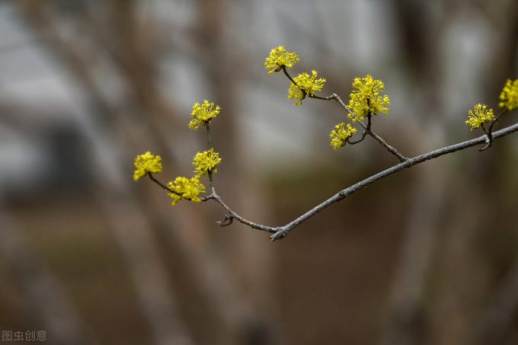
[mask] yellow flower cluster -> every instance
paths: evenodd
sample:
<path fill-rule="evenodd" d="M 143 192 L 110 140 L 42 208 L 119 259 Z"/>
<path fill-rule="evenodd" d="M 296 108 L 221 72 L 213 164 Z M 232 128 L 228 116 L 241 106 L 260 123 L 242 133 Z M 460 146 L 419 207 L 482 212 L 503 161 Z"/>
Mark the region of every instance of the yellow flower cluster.
<path fill-rule="evenodd" d="M 323 78 L 318 78 L 318 73 L 313 69 L 310 76 L 308 73 L 302 73 L 293 78 L 296 84 L 292 83 L 291 84 L 288 91 L 288 99 L 295 99 L 295 105 L 301 105 L 303 100 L 307 94 L 313 96 L 317 92 L 321 91 L 324 86 L 327 80 Z"/>
<path fill-rule="evenodd" d="M 182 200 L 186 200 L 194 202 L 202 202 L 202 194 L 207 190 L 201 180 L 202 177 L 216 171 L 216 167 L 220 164 L 222 160 L 219 153 L 214 150 L 214 147 L 208 150 L 199 152 L 193 157 L 194 177 L 177 176 L 174 180 L 167 183 L 168 195 L 172 200 L 172 205 L 175 205 Z M 207 124 L 213 119 L 219 115 L 221 108 L 212 102 L 205 100 L 201 103 L 194 103 L 192 110 L 192 118 L 188 126 L 193 129 L 197 129 L 202 125 Z M 150 151 L 137 155 L 134 162 L 135 169 L 133 175 L 135 181 L 148 174 L 155 173 L 160 173 L 162 170 L 162 161 L 160 156 L 154 155 Z M 158 183 L 161 187 L 167 188 L 154 178 L 154 182 Z"/>
<path fill-rule="evenodd" d="M 348 106 L 351 112 L 349 114 L 350 119 L 354 122 L 361 121 L 369 114 L 374 115 L 381 113 L 387 113 L 390 105 L 390 98 L 386 95 L 380 95 L 384 90 L 384 83 L 380 80 L 374 79 L 371 75 L 367 75 L 364 77 L 356 77 L 353 82 L 353 90 L 350 95 Z"/>
<path fill-rule="evenodd" d="M 197 102 L 193 105 L 191 114 L 192 118 L 188 126 L 192 129 L 197 129 L 203 124 L 209 123 L 210 121 L 218 116 L 221 110 L 220 106 L 214 104 L 214 103 L 207 100 L 204 100 L 201 104 Z"/>
<path fill-rule="evenodd" d="M 194 202 L 201 202 L 201 195 L 206 191 L 206 187 L 201 181 L 202 176 L 216 171 L 216 167 L 220 164 L 222 160 L 218 152 L 217 152 L 212 148 L 208 150 L 196 153 L 193 159 L 192 163 L 194 167 L 194 176 L 190 178 L 182 176 L 177 177 L 174 181 L 168 183 L 168 188 L 175 193 L 167 193 L 172 200 L 172 205 L 176 205 L 182 199 Z"/>
<path fill-rule="evenodd" d="M 336 125 L 334 129 L 330 133 L 330 143 L 331 147 L 335 150 L 339 149 L 345 145 L 347 140 L 354 135 L 358 131 L 351 124 L 347 124 L 343 122 Z"/>
<path fill-rule="evenodd" d="M 203 175 L 207 175 L 212 172 L 216 172 L 216 167 L 220 164 L 222 160 L 218 152 L 216 152 L 212 147 L 211 149 L 196 153 L 193 159 L 192 163 L 194 167 L 194 176 L 190 178 L 182 176 L 177 177 L 174 181 L 168 183 L 168 188 L 175 193 L 167 193 L 172 200 L 172 205 L 176 205 L 182 199 L 194 202 L 201 202 L 201 196 L 206 190 L 205 185 L 201 182 L 201 178 Z"/>
<path fill-rule="evenodd" d="M 518 79 L 513 81 L 508 79 L 499 97 L 500 101 L 499 106 L 508 110 L 511 111 L 518 108 Z"/>
<path fill-rule="evenodd" d="M 157 155 L 153 155 L 150 151 L 145 152 L 145 153 L 137 155 L 134 161 L 134 167 L 133 180 L 137 181 L 148 173 L 158 173 L 162 172 L 162 162 L 161 157 Z"/>
<path fill-rule="evenodd" d="M 216 167 L 220 164 L 222 160 L 218 152 L 217 152 L 212 148 L 205 151 L 199 152 L 194 156 L 193 161 L 194 171 L 196 176 L 200 177 L 209 173 L 210 172 L 216 172 Z"/>
<path fill-rule="evenodd" d="M 471 130 L 481 127 L 484 123 L 492 122 L 495 118 L 494 111 L 486 105 L 478 103 L 474 106 L 468 111 L 468 117 L 465 122 Z"/>
<path fill-rule="evenodd" d="M 284 67 L 291 68 L 299 61 L 299 57 L 297 53 L 288 51 L 282 46 L 277 47 L 272 49 L 269 54 L 266 58 L 264 62 L 264 66 L 266 70 L 269 74 L 280 71 Z"/>
<path fill-rule="evenodd" d="M 201 202 L 200 195 L 205 192 L 205 186 L 201 182 L 198 176 L 196 176 L 189 178 L 183 176 L 179 176 L 173 181 L 169 182 L 167 186 L 171 190 L 175 193 L 168 193 L 168 195 L 172 200 L 172 205 L 176 205 L 181 199 L 188 200 L 194 202 Z"/>

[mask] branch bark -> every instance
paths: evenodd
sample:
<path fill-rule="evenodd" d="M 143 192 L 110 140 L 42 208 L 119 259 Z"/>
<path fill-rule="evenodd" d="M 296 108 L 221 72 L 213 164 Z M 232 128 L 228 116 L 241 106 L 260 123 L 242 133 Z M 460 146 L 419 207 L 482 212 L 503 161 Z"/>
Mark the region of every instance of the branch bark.
<path fill-rule="evenodd" d="M 205 200 L 214 200 L 227 212 L 227 216 L 237 221 L 254 229 L 271 233 L 270 239 L 277 240 L 284 238 L 296 227 L 311 218 L 324 209 L 348 197 L 354 193 L 384 178 L 399 172 L 403 170 L 442 156 L 467 149 L 481 144 L 485 144 L 487 140 L 487 136 L 483 135 L 476 138 L 468 140 L 451 145 L 442 147 L 420 155 L 415 156 L 390 167 L 341 190 L 332 196 L 301 215 L 285 225 L 279 226 L 269 226 L 253 222 L 241 216 L 235 211 L 227 205 L 219 195 L 215 193 L 210 194 Z M 516 123 L 493 133 L 493 139 L 496 140 L 504 137 L 518 131 L 518 123 Z"/>

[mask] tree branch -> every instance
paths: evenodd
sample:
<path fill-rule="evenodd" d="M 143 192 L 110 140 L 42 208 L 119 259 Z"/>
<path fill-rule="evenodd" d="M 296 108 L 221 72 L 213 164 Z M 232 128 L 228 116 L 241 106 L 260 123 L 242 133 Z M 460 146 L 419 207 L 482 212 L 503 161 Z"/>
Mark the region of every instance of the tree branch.
<path fill-rule="evenodd" d="M 474 146 L 486 143 L 487 139 L 487 135 L 483 135 L 476 138 L 439 148 L 423 154 L 408 158 L 398 164 L 392 166 L 341 190 L 326 200 L 317 205 L 285 225 L 279 226 L 271 226 L 265 225 L 251 221 L 241 216 L 226 204 L 222 198 L 216 191 L 214 187 L 210 188 L 212 193 L 202 199 L 206 201 L 212 200 L 218 203 L 226 212 L 225 219 L 219 223 L 222 226 L 230 225 L 234 219 L 235 220 L 253 229 L 267 232 L 271 234 L 270 239 L 277 240 L 284 238 L 291 231 L 299 225 L 311 218 L 324 209 L 346 198 L 359 190 L 384 178 L 399 172 L 403 170 L 442 156 L 467 149 Z M 492 133 L 493 140 L 501 138 L 518 131 L 518 123 L 517 123 Z M 169 189 L 162 186 L 166 186 L 150 174 L 148 176 L 156 183 L 169 192 Z"/>
<path fill-rule="evenodd" d="M 169 193 L 180 195 L 178 193 L 171 189 L 166 185 L 156 178 L 153 174 L 148 172 L 147 175 L 150 179 L 153 182 L 163 189 L 165 191 Z"/>
<path fill-rule="evenodd" d="M 405 161 L 395 165 L 354 184 L 340 191 L 328 199 L 311 209 L 294 220 L 283 226 L 276 232 L 270 236 L 272 240 L 277 240 L 284 237 L 297 226 L 312 217 L 317 213 L 335 203 L 344 199 L 355 192 L 379 180 L 396 173 L 402 170 L 441 156 L 459 151 L 481 144 L 485 143 L 487 139 L 486 134 L 476 138 L 440 148 L 411 158 Z M 518 131 L 518 123 L 517 123 L 493 133 L 493 140 L 498 139 Z"/>
<path fill-rule="evenodd" d="M 504 110 L 502 111 L 496 115 L 496 118 L 492 121 L 487 129 L 486 128 L 483 123 L 482 126 L 481 124 L 483 130 L 486 134 L 486 145 L 485 145 L 478 150 L 481 152 L 491 147 L 493 139 L 493 135 L 492 133 L 493 129 L 497 122 L 501 119 L 502 115 L 507 111 Z"/>
<path fill-rule="evenodd" d="M 253 229 L 264 231 L 274 234 L 283 229 L 281 227 L 269 226 L 253 222 L 244 218 L 237 213 L 228 206 L 219 195 L 213 187 L 211 194 L 203 199 L 204 201 L 213 200 L 223 207 L 226 212 L 225 219 L 219 222 L 220 226 L 226 226 L 231 224 L 233 220 L 235 220 L 243 224 L 248 226 Z"/>
<path fill-rule="evenodd" d="M 357 144 L 361 142 L 369 135 L 384 147 L 392 154 L 396 156 L 398 160 L 402 162 L 407 160 L 408 158 L 402 154 L 394 147 L 389 144 L 380 136 L 373 131 L 371 127 L 372 114 L 368 114 L 368 121 L 367 126 L 360 121 L 360 125 L 363 129 L 362 133 L 360 136 L 360 138 L 354 141 L 346 140 L 349 144 L 353 145 Z M 330 95 L 325 97 L 316 95 L 307 94 L 301 89 L 305 97 L 326 101 L 336 101 L 342 108 L 348 112 L 350 112 L 349 108 L 339 95 L 337 93 L 333 93 Z M 295 85 L 298 86 L 284 65 L 281 69 L 286 77 Z"/>
<path fill-rule="evenodd" d="M 382 145 L 390 152 L 394 155 L 402 162 L 403 162 L 409 159 L 408 158 L 402 154 L 394 147 L 389 144 L 380 136 L 370 129 L 367 133 L 374 139 Z"/>
<path fill-rule="evenodd" d="M 235 220 L 253 229 L 271 233 L 270 238 L 275 241 L 286 237 L 289 232 L 324 209 L 346 198 L 357 191 L 377 181 L 403 170 L 435 158 L 462 150 L 481 144 L 486 144 L 481 150 L 487 149 L 494 140 L 518 131 L 518 123 L 492 133 L 492 129 L 498 118 L 492 122 L 489 132 L 484 128 L 485 134 L 476 138 L 440 148 L 426 153 L 409 158 L 400 153 L 397 149 L 386 142 L 383 138 L 372 131 L 372 114 L 368 113 L 368 124 L 358 122 L 363 129 L 360 139 L 348 143 L 353 144 L 362 142 L 368 134 L 392 154 L 397 157 L 400 163 L 392 166 L 341 190 L 326 200 L 315 206 L 290 222 L 281 226 L 270 226 L 253 222 L 241 216 L 227 205 L 214 187 L 212 175 L 209 171 L 209 180 L 211 193 L 203 198 L 202 202 L 212 200 L 219 204 L 226 212 L 224 219 L 217 223 L 221 226 L 228 226 Z M 345 110 L 349 112 L 349 108 L 336 92 L 326 97 L 308 94 L 301 90 L 305 97 L 328 101 L 335 101 Z M 298 85 L 284 66 L 280 68 L 286 77 L 296 86 Z M 172 191 L 152 175 L 148 174 L 151 180 L 167 191 Z M 208 145 L 212 146 L 211 134 L 208 122 L 206 126 Z"/>

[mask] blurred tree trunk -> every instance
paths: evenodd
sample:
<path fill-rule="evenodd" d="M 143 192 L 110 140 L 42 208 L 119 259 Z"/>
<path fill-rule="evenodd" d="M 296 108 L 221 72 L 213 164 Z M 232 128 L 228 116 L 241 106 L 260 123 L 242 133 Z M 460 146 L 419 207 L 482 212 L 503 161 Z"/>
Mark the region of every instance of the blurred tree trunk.
<path fill-rule="evenodd" d="M 32 328 L 45 331 L 48 342 L 58 345 L 84 345 L 97 343 L 85 329 L 76 311 L 56 277 L 45 267 L 43 261 L 26 241 L 22 229 L 18 227 L 15 220 L 10 215 L 3 205 L 3 196 L 0 190 L 0 255 L 6 263 L 14 279 L 14 283 L 19 287 L 22 297 L 23 308 L 28 312 L 27 319 L 33 323 Z"/>
<path fill-rule="evenodd" d="M 510 184 L 501 162 L 512 161 L 510 141 L 503 141 L 481 154 L 474 153 L 464 161 L 462 171 L 453 172 L 450 179 L 457 191 L 451 202 L 452 223 L 445 225 L 438 266 L 442 271 L 436 278 L 440 281 L 436 285 L 434 298 L 437 302 L 433 309 L 435 344 L 474 344 L 503 343 L 506 335 L 498 334 L 503 338 L 486 338 L 492 331 L 486 328 L 482 333 L 479 327 L 482 319 L 492 319 L 491 315 L 483 315 L 487 311 L 491 314 L 494 309 L 484 307 L 485 301 L 492 301 L 493 287 L 501 269 L 497 258 L 504 255 L 502 246 L 492 253 L 492 249 L 504 237 L 509 236 L 502 220 L 511 217 L 513 213 L 502 202 L 508 193 Z M 515 17 L 518 9 L 518 3 L 502 1 L 497 7 L 495 3 L 481 4 L 481 9 L 487 21 L 497 23 L 498 27 L 498 36 L 491 40 L 492 45 L 488 50 L 488 67 L 472 73 L 483 73 L 485 96 L 483 100 L 492 105 L 496 105 L 498 95 L 506 78 L 512 78 L 514 66 L 517 60 L 518 24 Z M 496 329 L 508 329 L 509 325 L 487 322 L 485 328 L 490 325 Z M 458 3 L 458 10 L 470 11 L 467 3 Z M 512 294 L 500 293 L 510 298 L 508 302 L 512 304 Z M 505 285 L 497 291 L 506 291 Z M 496 322 L 510 319 L 504 317 Z"/>
<path fill-rule="evenodd" d="M 396 275 L 391 288 L 391 293 L 386 324 L 380 343 L 384 345 L 411 345 L 424 344 L 429 336 L 429 312 L 425 297 L 429 287 L 430 274 L 434 260 L 436 242 L 444 208 L 444 195 L 448 170 L 445 162 L 439 160 L 417 170 L 417 181 L 414 187 L 412 207 L 408 211 L 408 220 L 402 245 L 399 263 L 396 268 Z M 401 50 L 400 58 L 406 61 L 407 68 L 404 72 L 408 75 L 418 93 L 414 96 L 419 100 L 416 104 L 422 114 L 435 114 L 433 119 L 418 119 L 419 127 L 425 127 L 426 131 L 416 129 L 411 133 L 414 147 L 419 147 L 423 152 L 431 147 L 442 144 L 445 137 L 438 115 L 443 113 L 440 100 L 440 86 L 441 81 L 438 77 L 441 67 L 438 48 L 441 36 L 440 24 L 426 9 L 432 4 L 424 4 L 416 0 L 393 0 L 394 10 L 399 33 Z"/>
<path fill-rule="evenodd" d="M 88 128 L 85 132 L 101 171 L 97 172 L 98 187 L 95 194 L 98 199 L 99 205 L 103 208 L 116 240 L 120 246 L 136 287 L 141 309 L 148 320 L 154 343 L 159 344 L 188 344 L 192 342 L 177 314 L 175 298 L 163 277 L 167 277 L 166 270 L 157 254 L 156 244 L 150 234 L 150 227 L 131 193 L 119 161 L 119 157 L 112 143 L 102 125 L 86 119 L 83 128 Z M 36 32 L 45 31 L 51 34 L 46 41 L 52 51 L 77 80 L 88 100 L 86 104 L 94 114 L 101 110 L 96 118 L 108 118 L 116 111 L 106 102 L 98 89 L 78 51 L 61 39 L 48 16 L 48 8 L 41 7 L 41 3 L 36 6 L 32 3 L 19 2 L 20 12 Z"/>
<path fill-rule="evenodd" d="M 472 343 L 481 345 L 493 343 L 504 344 L 512 344 L 516 342 L 512 337 L 513 326 L 516 327 L 516 317 L 518 314 L 518 259 L 516 259 L 509 272 L 503 279 L 490 300 L 490 304 L 475 328 L 473 335 L 473 339 Z"/>
<path fill-rule="evenodd" d="M 231 205 L 239 205 L 239 211 L 245 214 L 251 213 L 255 219 L 264 219 L 267 213 L 264 208 L 264 198 L 261 186 L 252 178 L 258 174 L 247 170 L 247 154 L 243 152 L 241 142 L 246 139 L 240 137 L 238 114 L 241 94 L 240 89 L 241 78 L 247 71 L 246 61 L 240 61 L 236 59 L 242 56 L 236 49 L 236 45 L 230 41 L 226 23 L 232 20 L 230 3 L 224 0 L 198 0 L 199 20 L 198 35 L 198 44 L 201 54 L 207 57 L 204 69 L 215 102 L 222 106 L 222 114 L 215 123 L 214 139 L 218 150 L 223 154 L 224 168 L 216 178 L 216 185 L 220 192 Z M 246 286 L 248 292 L 244 296 L 253 303 L 253 314 L 250 309 L 244 319 L 240 320 L 240 334 L 245 344 L 267 344 L 271 342 L 271 316 L 274 311 L 272 304 L 272 245 L 261 235 L 243 228 L 244 231 L 233 231 L 227 236 L 217 236 L 222 239 L 217 242 L 220 251 L 227 253 L 227 266 L 234 267 L 236 275 L 241 279 L 241 289 Z M 221 218 L 221 210 L 216 212 Z M 213 233 L 212 239 L 217 240 Z"/>
<path fill-rule="evenodd" d="M 150 146 L 155 148 L 160 152 L 166 152 L 171 143 L 171 132 L 164 132 L 162 124 L 169 123 L 171 112 L 162 106 L 157 108 L 156 83 L 153 65 L 158 62 L 151 62 L 143 52 L 154 52 L 153 48 L 139 46 L 137 42 L 142 35 L 136 28 L 135 9 L 128 6 L 127 2 L 114 1 L 112 15 L 119 18 L 109 22 L 121 21 L 120 28 L 111 31 L 119 32 L 112 40 L 124 37 L 123 41 L 128 41 L 114 49 L 105 36 L 94 38 L 101 46 L 107 48 L 126 81 L 129 92 L 128 101 L 130 111 L 112 106 L 92 79 L 91 62 L 85 60 L 71 42 L 59 41 L 59 32 L 53 31 L 54 39 L 49 41 L 53 50 L 82 86 L 92 113 L 97 113 L 96 119 L 102 121 L 96 125 L 102 133 L 102 123 L 109 123 L 113 129 L 118 125 L 134 135 L 129 138 L 121 138 L 120 146 L 122 157 L 127 157 L 142 149 L 144 140 Z M 140 210 L 144 212 L 151 223 L 150 230 L 153 230 L 162 259 L 166 266 L 173 285 L 177 286 L 189 281 L 190 287 L 181 291 L 198 291 L 197 296 L 204 296 L 209 300 L 204 302 L 197 300 L 202 305 L 207 302 L 213 306 L 203 308 L 205 314 L 211 314 L 211 310 L 216 311 L 217 318 L 206 315 L 203 317 L 213 321 L 207 324 L 200 324 L 191 316 L 191 327 L 202 327 L 205 332 L 197 332 L 197 337 L 202 341 L 204 333 L 214 343 L 230 344 L 242 331 L 242 325 L 247 323 L 254 313 L 237 287 L 218 254 L 208 246 L 211 242 L 198 237 L 190 231 L 183 231 L 193 228 L 193 223 L 198 225 L 193 229 L 203 230 L 203 224 L 197 221 L 199 217 L 190 210 L 172 211 L 181 224 L 190 224 L 179 229 L 172 218 L 170 210 L 162 200 L 159 205 L 156 200 L 147 192 L 136 194 Z M 50 21 L 39 28 L 50 29 Z M 178 232 L 171 231 L 171 226 L 178 228 Z M 132 153 L 125 152 L 128 147 L 132 147 Z M 107 193 L 119 195 L 120 190 Z M 118 138 L 117 132 L 113 132 L 112 138 Z M 122 244 L 124 248 L 133 246 L 129 244 Z M 139 69 L 139 65 L 143 66 L 144 74 Z M 186 265 L 178 265 L 178 262 L 186 262 Z M 132 189 L 125 187 L 125 193 Z M 148 114 L 145 118 L 138 114 Z M 129 45 L 129 51 L 123 50 Z M 158 329 L 155 334 L 162 333 Z M 128 116 L 121 116 L 125 112 Z M 109 189 L 109 182 L 105 187 Z"/>
<path fill-rule="evenodd" d="M 514 176 L 508 172 L 510 166 L 503 162 L 512 162 L 515 154 L 511 141 L 505 141 L 489 149 L 491 154 L 481 157 L 481 171 L 477 177 L 477 184 L 481 186 L 480 202 L 484 207 L 477 228 L 478 235 L 475 239 L 475 250 L 481 247 L 487 247 L 481 256 L 486 264 L 479 267 L 485 268 L 488 281 L 484 292 L 486 296 L 495 296 L 487 299 L 490 305 L 479 308 L 482 312 L 474 317 L 474 323 L 478 326 L 472 335 L 473 344 L 486 344 L 490 343 L 509 344 L 513 343 L 511 330 L 517 327 L 518 303 L 518 258 L 514 246 L 510 248 L 502 244 L 509 238 L 518 239 L 518 231 L 516 226 L 512 227 L 508 226 L 507 219 L 513 219 L 515 212 L 515 205 L 509 205 L 504 201 L 516 193 L 513 187 Z M 486 93 L 488 99 L 495 99 L 499 94 L 506 80 L 516 78 L 518 74 L 518 1 L 500 1 L 498 8 L 493 4 L 482 4 L 481 8 L 486 12 L 488 19 L 497 25 L 500 35 L 496 37 L 490 56 L 490 67 L 486 71 Z"/>
<path fill-rule="evenodd" d="M 402 246 L 402 251 L 395 278 L 392 288 L 392 301 L 390 306 L 387 327 L 382 339 L 382 345 L 402 345 L 425 344 L 428 337 L 428 319 L 427 305 L 425 296 L 428 289 L 431 269 L 435 250 L 437 233 L 443 219 L 445 194 L 446 176 L 447 171 L 445 162 L 436 162 L 419 170 L 414 189 L 412 206 L 408 211 L 408 221 Z"/>

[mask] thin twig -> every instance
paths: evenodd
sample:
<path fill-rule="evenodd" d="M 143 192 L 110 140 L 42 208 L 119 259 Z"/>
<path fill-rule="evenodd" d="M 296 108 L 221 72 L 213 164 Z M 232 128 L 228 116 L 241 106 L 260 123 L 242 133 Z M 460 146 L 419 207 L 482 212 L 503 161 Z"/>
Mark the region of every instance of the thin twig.
<path fill-rule="evenodd" d="M 213 184 L 213 176 L 211 171 L 208 172 L 211 193 L 201 199 L 205 202 L 206 201 L 213 200 L 222 206 L 226 211 L 225 218 L 217 223 L 221 226 L 228 226 L 235 220 L 254 229 L 265 231 L 273 234 L 280 230 L 280 227 L 275 227 L 259 224 L 246 219 L 231 209 L 223 200 L 216 191 L 216 190 Z M 149 173 L 146 175 L 156 184 L 168 193 L 172 193 L 181 196 L 180 194 L 170 188 L 158 179 L 153 174 Z M 209 123 L 205 123 L 205 126 L 207 134 L 207 140 L 209 149 L 213 147 L 212 142 Z"/>
<path fill-rule="evenodd" d="M 212 189 L 212 193 L 204 198 L 203 201 L 213 200 L 222 206 L 226 210 L 227 214 L 225 216 L 225 220 L 219 225 L 227 225 L 222 223 L 226 220 L 234 219 L 241 223 L 250 227 L 254 229 L 268 232 L 274 234 L 281 230 L 281 227 L 269 226 L 253 222 L 244 218 L 237 213 L 228 206 L 214 189 Z"/>
<path fill-rule="evenodd" d="M 297 83 L 295 81 L 292 77 L 287 70 L 285 66 L 282 66 L 281 69 L 286 77 L 296 86 L 298 87 Z"/>
<path fill-rule="evenodd" d="M 485 124 L 482 124 L 482 128 L 485 133 L 486 133 L 486 145 L 485 145 L 479 149 L 479 153 L 480 152 L 484 151 L 492 146 L 493 138 L 493 129 L 495 125 L 501 118 L 501 117 L 505 112 L 505 110 L 498 113 L 496 117 L 490 124 L 487 130 L 484 125 Z"/>
<path fill-rule="evenodd" d="M 205 122 L 206 133 L 207 137 L 207 141 L 208 149 L 214 148 L 213 143 L 210 127 L 210 123 L 209 122 Z M 212 191 L 214 188 L 213 178 L 213 174 L 212 170 L 208 170 L 207 174 L 208 176 L 209 182 L 209 186 Z"/>
<path fill-rule="evenodd" d="M 286 237 L 289 232 L 299 225 L 331 205 L 344 199 L 359 190 L 375 182 L 400 171 L 438 157 L 475 146 L 488 141 L 488 139 L 491 144 L 493 140 L 510 134 L 514 132 L 518 131 L 518 123 L 505 128 L 493 133 L 491 131 L 498 118 L 491 124 L 489 132 L 482 136 L 476 138 L 440 148 L 408 159 L 371 129 L 372 114 L 368 114 L 368 120 L 367 124 L 360 122 L 363 132 L 359 140 L 351 143 L 357 143 L 361 141 L 368 135 L 372 137 L 392 154 L 396 156 L 400 161 L 400 163 L 377 173 L 350 186 L 341 190 L 332 196 L 283 226 L 270 226 L 253 222 L 241 216 L 227 205 L 217 193 L 212 180 L 212 174 L 209 173 L 210 188 L 211 193 L 203 198 L 202 201 L 213 200 L 226 210 L 225 218 L 219 222 L 220 226 L 226 226 L 231 224 L 235 220 L 253 229 L 267 232 L 271 234 L 270 239 L 277 240 Z M 335 100 L 344 110 L 349 111 L 348 107 L 338 94 L 334 93 L 326 97 L 307 94 L 308 97 L 327 101 Z M 156 183 L 163 189 L 169 192 L 177 194 L 165 185 L 156 179 L 152 174 L 148 174 L 151 180 Z M 285 67 L 281 67 L 282 71 L 293 84 L 298 86 Z M 206 124 L 208 146 L 211 147 L 212 143 L 209 124 Z"/>
<path fill-rule="evenodd" d="M 346 188 L 341 190 L 332 196 L 283 226 L 270 226 L 253 222 L 241 216 L 227 205 L 217 192 L 213 185 L 212 176 L 209 171 L 210 188 L 211 193 L 203 198 L 202 201 L 214 200 L 226 211 L 225 218 L 219 222 L 220 226 L 226 226 L 231 224 L 235 220 L 253 229 L 267 232 L 271 234 L 270 238 L 273 240 L 281 239 L 287 236 L 289 232 L 324 209 L 346 198 L 357 191 L 375 182 L 405 169 L 444 155 L 463 150 L 487 142 L 491 143 L 495 139 L 503 137 L 518 131 L 518 123 L 507 127 L 493 133 L 492 129 L 494 125 L 498 120 L 499 116 L 492 122 L 488 132 L 485 129 L 485 135 L 476 138 L 440 148 L 408 159 L 371 129 L 372 114 L 367 115 L 368 120 L 367 124 L 360 122 L 363 132 L 359 140 L 352 142 L 353 144 L 362 141 L 368 135 L 372 137 L 392 154 L 396 156 L 401 162 L 358 182 Z M 349 111 L 348 107 L 338 94 L 334 93 L 326 97 L 308 94 L 304 93 L 304 96 L 321 100 L 329 101 L 333 100 L 337 102 L 344 110 Z M 152 174 L 148 174 L 151 180 L 157 184 L 163 189 L 171 193 L 178 194 L 155 178 Z M 206 124 L 208 146 L 212 148 L 212 142 L 209 124 Z M 282 71 L 293 84 L 298 86 L 285 67 L 281 67 Z"/>
<path fill-rule="evenodd" d="M 153 182 L 162 188 L 162 189 L 171 194 L 174 194 L 178 196 L 182 197 L 182 194 L 170 188 L 165 184 L 156 178 L 153 174 L 148 172 L 147 175 L 152 182 Z"/>
<path fill-rule="evenodd" d="M 211 192 L 210 194 L 202 198 L 202 201 L 206 201 L 213 200 L 219 204 L 225 209 L 227 213 L 224 220 L 219 223 L 223 226 L 230 225 L 226 222 L 230 222 L 235 219 L 235 220 L 254 229 L 265 231 L 271 233 L 275 233 L 281 229 L 280 227 L 267 226 L 250 221 L 241 216 L 236 212 L 231 209 L 223 200 L 216 191 L 212 185 L 210 188 Z M 168 193 L 172 193 L 180 196 L 182 195 L 166 186 L 165 184 L 158 179 L 152 174 L 148 173 L 147 175 L 150 179 L 152 181 L 159 186 Z"/>
<path fill-rule="evenodd" d="M 363 122 L 359 122 L 363 130 L 361 135 L 359 139 L 355 140 L 353 140 L 347 139 L 346 142 L 351 145 L 355 145 L 361 142 L 365 139 L 369 132 L 371 128 L 372 124 L 372 115 L 369 113 L 367 117 L 368 118 L 367 123 L 367 125 L 366 126 Z"/>
<path fill-rule="evenodd" d="M 362 135 L 359 140 L 355 141 L 348 141 L 349 144 L 356 144 L 364 140 L 365 136 L 368 135 L 370 136 L 383 146 L 391 153 L 394 155 L 402 162 L 409 159 L 401 153 L 393 146 L 389 144 L 382 137 L 377 134 L 372 130 L 371 116 L 369 113 L 368 120 L 368 124 L 366 125 L 360 121 L 360 125 L 363 129 Z M 348 111 L 350 110 L 345 103 L 338 94 L 334 93 L 327 97 L 321 97 L 311 96 L 309 97 L 324 100 L 335 100 L 343 108 Z"/>
<path fill-rule="evenodd" d="M 394 155 L 402 162 L 403 162 L 409 159 L 407 157 L 400 153 L 397 149 L 386 142 L 382 137 L 378 135 L 371 129 L 368 132 L 371 137 L 377 141 L 382 145 L 390 152 Z"/>
<path fill-rule="evenodd" d="M 290 231 L 322 210 L 337 202 L 342 200 L 357 191 L 379 180 L 405 169 L 444 155 L 463 150 L 480 144 L 486 142 L 486 134 L 476 138 L 440 148 L 411 158 L 360 181 L 355 184 L 340 191 L 328 199 L 306 212 L 289 223 L 281 227 L 281 229 L 271 236 L 271 240 L 277 240 L 286 236 Z M 493 139 L 497 139 L 518 131 L 518 123 L 517 123 L 493 133 Z"/>
<path fill-rule="evenodd" d="M 393 146 L 389 144 L 382 137 L 375 133 L 372 129 L 372 115 L 368 114 L 368 121 L 367 125 L 361 122 L 360 121 L 360 125 L 363 129 L 362 135 L 359 140 L 353 141 L 348 141 L 349 144 L 357 144 L 365 139 L 366 135 L 370 136 L 383 146 L 391 153 L 394 155 L 402 162 L 409 159 L 401 153 Z M 348 107 L 338 94 L 333 93 L 329 96 L 325 97 L 309 96 L 312 98 L 323 100 L 333 100 L 337 102 L 343 108 L 347 111 L 349 111 Z"/>
<path fill-rule="evenodd" d="M 408 159 L 400 163 L 390 167 L 341 190 L 329 198 L 304 213 L 290 222 L 282 226 L 270 226 L 256 223 L 244 218 L 228 206 L 216 192 L 215 188 L 212 188 L 210 194 L 202 199 L 204 201 L 214 200 L 226 210 L 225 221 L 235 220 L 254 229 L 267 232 L 271 234 L 270 239 L 277 240 L 284 238 L 292 230 L 302 223 L 311 218 L 324 209 L 346 198 L 359 190 L 384 178 L 427 161 L 452 153 L 485 143 L 487 139 L 487 135 L 483 135 L 476 138 L 440 148 Z M 493 140 L 501 138 L 518 131 L 518 123 L 504 128 L 493 133 Z M 148 175 L 152 180 L 168 192 L 173 192 L 149 173 Z"/>
<path fill-rule="evenodd" d="M 387 149 L 387 151 L 397 157 L 398 160 L 402 162 L 407 160 L 408 158 L 402 154 L 393 146 L 389 144 L 380 136 L 373 131 L 371 127 L 372 121 L 372 114 L 369 113 L 367 117 L 368 117 L 368 121 L 367 126 L 360 121 L 360 125 L 363 129 L 359 139 L 355 140 L 347 140 L 347 144 L 353 145 L 357 144 L 363 141 L 368 134 L 370 136 Z M 337 93 L 333 93 L 328 96 L 322 96 L 307 94 L 301 89 L 303 93 L 304 97 L 327 101 L 336 101 L 342 108 L 348 112 L 350 111 L 349 108 L 342 99 Z M 281 69 L 284 74 L 294 85 L 298 87 L 297 83 L 294 80 L 284 65 Z"/>
<path fill-rule="evenodd" d="M 147 173 L 147 175 L 150 179 L 152 181 L 159 186 L 164 190 L 169 193 L 180 195 L 180 194 L 175 191 L 171 189 L 166 185 L 159 180 L 151 173 Z"/>

